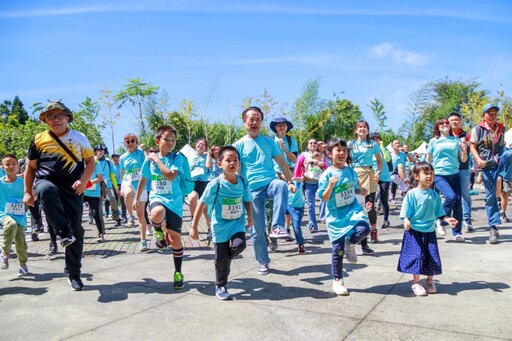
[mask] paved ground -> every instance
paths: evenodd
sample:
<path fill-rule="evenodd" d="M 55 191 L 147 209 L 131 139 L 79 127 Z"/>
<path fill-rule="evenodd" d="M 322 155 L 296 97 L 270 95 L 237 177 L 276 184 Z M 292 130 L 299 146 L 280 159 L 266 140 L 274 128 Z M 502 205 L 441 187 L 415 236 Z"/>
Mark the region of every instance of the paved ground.
<path fill-rule="evenodd" d="M 17 263 L 13 258 L 9 270 L 0 270 L 0 340 L 51 340 L 55 339 L 96 340 L 124 338 L 148 340 L 170 338 L 181 340 L 212 339 L 246 339 L 383 340 L 404 339 L 431 340 L 487 340 L 512 339 L 512 325 L 508 319 L 512 305 L 512 263 L 511 259 L 512 223 L 501 227 L 501 243 L 489 246 L 482 195 L 474 197 L 474 217 L 478 230 L 466 236 L 466 243 L 455 243 L 449 238 L 439 240 L 444 274 L 436 278 L 439 294 L 415 298 L 410 291 L 410 277 L 395 271 L 401 244 L 402 229 L 395 209 L 391 218 L 392 228 L 380 232 L 381 243 L 373 246 L 377 254 L 372 257 L 360 257 L 358 264 L 345 266 L 349 297 L 338 297 L 331 291 L 330 264 L 330 246 L 325 231 L 312 235 L 305 231 L 307 254 L 299 257 L 294 242 L 281 242 L 278 251 L 272 255 L 271 274 L 259 277 L 251 246 L 233 263 L 228 287 L 236 299 L 225 303 L 214 297 L 214 252 L 204 241 L 192 242 L 187 235 L 190 219 L 186 218 L 183 237 L 187 249 L 183 267 L 186 283 L 184 290 L 174 291 L 170 285 L 173 270 L 172 255 L 153 251 L 141 255 L 138 251 L 138 233 L 136 228 L 109 229 L 106 243 L 97 244 L 95 227 L 84 223 L 87 233 L 83 264 L 84 292 L 70 291 L 63 269 L 63 254 L 47 257 L 48 237 L 43 233 L 41 242 L 29 242 L 29 265 L 31 276 L 16 279 Z"/>

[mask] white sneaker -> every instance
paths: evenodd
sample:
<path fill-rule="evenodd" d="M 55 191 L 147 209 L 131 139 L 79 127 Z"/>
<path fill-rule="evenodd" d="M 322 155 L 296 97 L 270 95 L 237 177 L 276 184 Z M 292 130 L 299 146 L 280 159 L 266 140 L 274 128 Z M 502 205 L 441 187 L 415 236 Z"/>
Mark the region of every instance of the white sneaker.
<path fill-rule="evenodd" d="M 17 277 L 27 276 L 29 273 L 28 267 L 25 264 L 24 266 L 20 266 L 18 272 Z"/>
<path fill-rule="evenodd" d="M 345 296 L 349 295 L 348 290 L 344 285 L 344 283 L 343 279 L 338 279 L 340 280 L 333 280 L 332 288 L 333 290 L 337 295 Z"/>
<path fill-rule="evenodd" d="M 353 264 L 357 263 L 358 257 L 357 259 L 357 254 L 355 248 L 355 244 L 350 243 L 348 240 L 349 239 L 345 239 L 347 240 L 345 245 L 346 253 L 346 258 L 348 262 Z"/>
<path fill-rule="evenodd" d="M 231 294 L 227 291 L 226 287 L 222 286 L 224 287 L 216 287 L 216 297 L 221 300 L 231 300 L 232 298 Z"/>
<path fill-rule="evenodd" d="M 475 230 L 472 224 L 470 223 L 466 223 L 468 222 L 464 221 L 463 224 L 465 228 L 465 231 L 468 232 L 473 232 Z"/>
<path fill-rule="evenodd" d="M 437 220 L 436 227 L 436 228 L 438 235 L 443 236 L 447 235 L 446 234 L 446 231 L 444 225 L 443 227 L 440 220 Z"/>
<path fill-rule="evenodd" d="M 458 234 L 454 236 L 454 240 L 457 242 L 464 242 L 465 240 L 463 236 L 459 234 Z"/>

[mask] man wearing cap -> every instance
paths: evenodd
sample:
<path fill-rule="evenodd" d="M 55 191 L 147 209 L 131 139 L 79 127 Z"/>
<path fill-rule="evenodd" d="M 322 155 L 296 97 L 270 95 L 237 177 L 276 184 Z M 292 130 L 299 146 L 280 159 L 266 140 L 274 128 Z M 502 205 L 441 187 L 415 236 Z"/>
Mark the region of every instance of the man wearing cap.
<path fill-rule="evenodd" d="M 469 158 L 464 162 L 459 162 L 459 175 L 461 182 L 462 193 L 463 211 L 463 223 L 467 232 L 471 232 L 475 229 L 472 224 L 471 213 L 471 209 L 472 205 L 470 191 L 470 177 L 469 162 L 470 162 Z M 448 116 L 448 120 L 450 124 L 452 130 L 452 134 L 469 147 L 468 134 L 463 130 L 461 126 L 462 118 L 461 114 L 457 112 L 451 112 Z"/>
<path fill-rule="evenodd" d="M 48 130 L 35 135 L 28 151 L 28 161 L 25 175 L 24 188 L 24 202 L 29 206 L 34 205 L 33 187 L 50 226 L 55 230 L 56 235 L 61 237 L 61 246 L 65 248 L 65 258 L 66 268 L 69 274 L 68 282 L 73 290 L 77 291 L 82 290 L 84 286 L 80 278 L 84 236 L 84 231 L 81 224 L 83 209 L 83 194 L 89 181 L 95 170 L 94 154 L 90 144 L 85 135 L 69 128 L 68 124 L 73 121 L 73 114 L 61 101 L 49 102 L 38 118 L 48 126 Z"/>
<path fill-rule="evenodd" d="M 259 107 L 250 107 L 242 112 L 243 123 L 248 134 L 233 144 L 240 154 L 241 175 L 247 179 L 253 196 L 253 211 L 254 225 L 251 232 L 251 238 L 256 259 L 260 264 L 257 272 L 262 275 L 269 274 L 269 264 L 270 260 L 267 248 L 265 234 L 265 200 L 273 198 L 273 209 L 272 230 L 268 237 L 277 238 L 286 238 L 290 236 L 284 227 L 285 213 L 288 200 L 288 191 L 295 192 L 295 187 L 292 181 L 292 175 L 277 143 L 269 137 L 261 135 L 260 130 L 264 115 Z M 284 174 L 287 182 L 276 178 L 273 163 L 275 159 Z"/>
<path fill-rule="evenodd" d="M 111 160 L 105 158 L 105 156 L 108 152 L 107 148 L 104 144 L 100 144 L 95 146 L 94 150 L 96 158 L 96 161 L 100 166 L 104 175 L 103 180 L 100 203 L 107 197 L 112 209 L 112 218 L 116 223 L 114 226 L 118 227 L 121 226 L 121 220 L 119 217 L 118 206 L 115 193 L 119 192 L 113 165 Z M 108 209 L 105 209 L 105 214 L 108 215 Z"/>
<path fill-rule="evenodd" d="M 274 139 L 280 147 L 283 157 L 292 173 L 297 159 L 298 151 L 298 145 L 296 140 L 287 134 L 287 133 L 293 129 L 293 124 L 284 117 L 280 117 L 270 123 L 270 129 L 277 134 Z M 276 172 L 281 173 L 281 178 L 284 179 L 284 176 L 278 164 L 274 161 L 274 168 Z"/>
<path fill-rule="evenodd" d="M 485 189 L 485 205 L 490 229 L 489 244 L 497 244 L 499 237 L 499 233 L 496 225 L 500 224 L 500 218 L 496 192 L 496 186 L 498 175 L 498 169 L 499 159 L 505 148 L 505 126 L 501 123 L 497 123 L 497 118 L 499 107 L 493 104 L 487 104 L 483 109 L 483 120 L 476 126 L 472 128 L 470 139 L 470 149 L 474 159 L 475 164 L 482 170 L 482 177 Z"/>
<path fill-rule="evenodd" d="M 374 132 L 370 134 L 370 139 L 379 145 L 381 154 L 381 159 L 386 163 L 382 165 L 378 179 L 378 191 L 376 196 L 376 200 L 380 203 L 376 206 L 381 205 L 383 209 L 384 220 L 381 228 L 386 228 L 390 227 L 389 216 L 389 206 L 388 199 L 390 186 L 391 182 L 391 178 L 390 171 L 388 163 L 391 162 L 391 156 L 389 155 L 389 151 L 385 147 L 378 132 Z M 374 154 L 373 159 L 373 168 L 376 173 L 378 169 L 378 164 L 377 159 Z"/>

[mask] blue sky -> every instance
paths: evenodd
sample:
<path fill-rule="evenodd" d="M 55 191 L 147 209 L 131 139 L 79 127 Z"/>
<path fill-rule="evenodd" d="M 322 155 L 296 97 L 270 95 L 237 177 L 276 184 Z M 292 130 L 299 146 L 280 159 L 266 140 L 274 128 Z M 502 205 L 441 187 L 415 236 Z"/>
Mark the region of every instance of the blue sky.
<path fill-rule="evenodd" d="M 289 109 L 308 79 L 319 78 L 321 97 L 328 99 L 336 92 L 344 92 L 344 96 L 359 106 L 372 125 L 373 119 L 367 105 L 371 99 L 377 98 L 383 103 L 388 114 L 388 125 L 396 130 L 405 119 L 410 95 L 424 84 L 447 76 L 453 79 L 477 79 L 493 96 L 501 85 L 510 96 L 512 81 L 511 41 L 512 33 L 512 3 L 508 1 L 255 1 L 108 1 L 1 1 L 0 6 L 0 100 L 11 99 L 18 94 L 28 109 L 32 103 L 60 98 L 73 109 L 88 96 L 96 100 L 105 85 L 115 93 L 121 89 L 128 79 L 138 77 L 169 92 L 171 107 L 178 107 L 182 98 L 192 99 L 199 108 L 204 107 L 212 93 L 207 115 L 213 120 L 223 121 L 227 116 L 238 116 L 243 97 L 257 97 L 266 89 L 278 102 L 287 102 Z M 133 130 L 135 121 L 129 110 L 121 110 L 122 117 L 116 132 L 116 142 L 120 142 L 123 134 Z M 106 131 L 104 137 L 109 146 L 111 138 Z"/>

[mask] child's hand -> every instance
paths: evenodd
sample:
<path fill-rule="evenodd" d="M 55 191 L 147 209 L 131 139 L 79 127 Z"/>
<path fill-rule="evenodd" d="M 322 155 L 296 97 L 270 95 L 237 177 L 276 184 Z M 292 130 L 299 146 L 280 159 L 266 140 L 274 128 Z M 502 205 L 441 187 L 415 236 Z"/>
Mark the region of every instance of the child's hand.
<path fill-rule="evenodd" d="M 31 193 L 25 193 L 23 198 L 23 202 L 28 206 L 34 206 L 35 202 L 34 197 Z"/>
<path fill-rule="evenodd" d="M 198 232 L 197 228 L 192 227 L 190 230 L 189 235 L 193 240 L 198 240 Z"/>
<path fill-rule="evenodd" d="M 458 222 L 455 218 L 449 217 L 447 218 L 445 218 L 445 222 L 446 222 L 452 226 L 453 227 L 455 227 L 456 226 Z"/>
<path fill-rule="evenodd" d="M 360 188 L 359 190 L 359 194 L 364 197 L 365 196 L 368 194 L 368 190 L 364 188 Z"/>
<path fill-rule="evenodd" d="M 332 186 L 336 185 L 337 184 L 339 180 L 338 177 L 334 176 L 332 176 L 329 180 L 329 185 Z"/>
<path fill-rule="evenodd" d="M 409 231 L 411 227 L 411 224 L 409 220 L 408 219 L 404 219 L 404 227 L 406 231 Z"/>
<path fill-rule="evenodd" d="M 138 206 L 138 202 L 136 200 L 134 201 L 132 206 L 133 210 L 137 210 Z"/>
<path fill-rule="evenodd" d="M 247 222 L 246 227 L 248 227 L 248 228 L 253 226 L 254 222 L 253 224 L 253 218 L 251 217 L 247 217 Z"/>
<path fill-rule="evenodd" d="M 296 192 L 296 186 L 292 183 L 288 185 L 289 192 L 294 193 Z"/>

